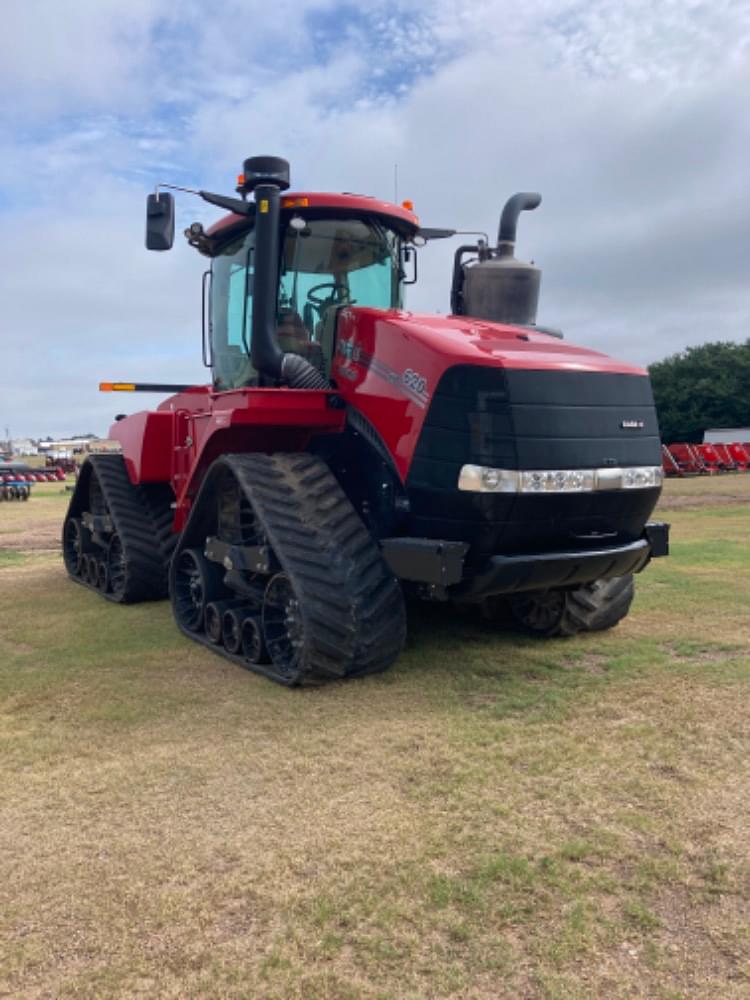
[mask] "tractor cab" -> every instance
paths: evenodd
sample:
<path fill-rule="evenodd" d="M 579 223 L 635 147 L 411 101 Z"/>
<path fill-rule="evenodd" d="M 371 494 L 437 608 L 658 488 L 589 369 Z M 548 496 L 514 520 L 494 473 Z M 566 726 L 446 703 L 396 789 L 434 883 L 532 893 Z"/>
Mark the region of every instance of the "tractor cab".
<path fill-rule="evenodd" d="M 231 213 L 205 232 L 201 223 L 194 223 L 184 232 L 189 244 L 213 260 L 210 271 L 204 274 L 203 346 L 205 363 L 212 369 L 214 390 L 285 384 L 294 388 L 328 388 L 335 345 L 336 316 L 341 308 L 358 305 L 392 310 L 402 306 L 404 285 L 416 280 L 416 253 L 413 242 L 420 225 L 409 201 L 400 206 L 369 197 L 349 194 L 289 194 L 289 163 L 279 157 L 257 156 L 246 159 L 236 190 L 240 198 L 163 184 L 147 199 L 146 247 L 151 250 L 168 250 L 173 246 L 175 223 L 174 196 L 160 188 L 188 191 Z"/>
<path fill-rule="evenodd" d="M 412 250 L 404 220 L 395 218 L 395 227 L 385 215 L 350 211 L 318 205 L 311 209 L 281 210 L 278 279 L 275 301 L 276 339 L 282 351 L 303 357 L 324 376 L 329 377 L 334 353 L 337 315 L 342 308 L 359 305 L 385 309 L 402 308 Z M 262 290 L 256 287 L 254 268 L 256 236 L 254 226 L 217 247 L 212 262 L 209 304 L 210 320 L 210 351 L 215 388 L 229 389 L 258 384 L 259 375 L 252 363 L 252 318 L 255 301 Z M 326 195 L 295 197 L 294 203 L 323 200 Z M 352 197 L 351 201 L 371 201 Z"/>

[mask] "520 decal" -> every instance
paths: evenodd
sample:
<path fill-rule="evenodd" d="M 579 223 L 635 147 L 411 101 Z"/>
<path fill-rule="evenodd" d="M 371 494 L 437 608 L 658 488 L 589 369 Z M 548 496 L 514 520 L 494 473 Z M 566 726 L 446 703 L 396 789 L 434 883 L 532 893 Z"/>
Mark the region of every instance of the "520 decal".
<path fill-rule="evenodd" d="M 403 373 L 402 380 L 404 386 L 412 392 L 420 396 L 426 395 L 427 389 L 427 379 L 408 367 Z"/>
<path fill-rule="evenodd" d="M 344 360 L 336 365 L 337 374 L 353 382 L 357 380 L 357 373 L 350 365 L 360 365 L 383 379 L 422 408 L 428 403 L 427 379 L 418 372 L 409 368 L 400 373 L 379 359 L 362 349 L 360 345 L 351 340 L 338 340 L 337 353 Z"/>

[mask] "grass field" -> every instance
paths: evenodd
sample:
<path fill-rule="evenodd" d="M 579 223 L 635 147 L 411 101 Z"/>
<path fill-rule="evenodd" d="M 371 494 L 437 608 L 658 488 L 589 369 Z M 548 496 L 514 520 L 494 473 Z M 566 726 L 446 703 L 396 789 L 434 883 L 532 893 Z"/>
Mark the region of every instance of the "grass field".
<path fill-rule="evenodd" d="M 750 475 L 668 483 L 661 512 L 673 525 L 673 554 L 646 569 L 632 614 L 612 632 L 550 643 L 521 639 L 436 607 L 411 615 L 409 647 L 393 670 L 378 677 L 309 691 L 288 691 L 241 670 L 179 636 L 166 603 L 114 608 L 66 580 L 55 549 L 67 498 L 57 485 L 36 487 L 31 501 L 0 506 L 0 996 L 74 998 L 133 997 L 322 998 L 698 998 L 730 1000 L 750 997 L 750 723 Z"/>

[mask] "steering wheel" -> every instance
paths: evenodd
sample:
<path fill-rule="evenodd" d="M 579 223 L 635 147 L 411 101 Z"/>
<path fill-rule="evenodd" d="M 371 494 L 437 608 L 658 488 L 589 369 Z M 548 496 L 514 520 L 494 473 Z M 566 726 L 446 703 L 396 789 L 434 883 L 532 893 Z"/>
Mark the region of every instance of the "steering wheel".
<path fill-rule="evenodd" d="M 335 282 L 328 282 L 315 285 L 308 291 L 307 296 L 308 301 L 314 304 L 320 313 L 321 308 L 329 306 L 332 302 L 334 296 L 337 291 L 342 291 L 347 297 L 349 290 L 346 284 Z M 331 294 L 325 298 L 314 293 L 319 292 L 325 289 L 330 290 Z"/>

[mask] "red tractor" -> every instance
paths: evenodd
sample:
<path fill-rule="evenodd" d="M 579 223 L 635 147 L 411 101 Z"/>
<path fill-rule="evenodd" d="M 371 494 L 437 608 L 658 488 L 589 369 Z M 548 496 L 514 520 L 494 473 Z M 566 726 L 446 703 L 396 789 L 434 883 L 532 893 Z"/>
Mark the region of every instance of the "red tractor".
<path fill-rule="evenodd" d="M 109 435 L 122 444 L 122 455 L 92 455 L 82 466 L 63 529 L 64 560 L 70 577 L 120 604 L 169 596 L 178 626 L 187 636 L 285 685 L 312 684 L 384 670 L 398 657 L 407 635 L 404 597 L 481 606 L 486 616 L 514 620 L 525 631 L 548 637 L 611 628 L 627 613 L 633 596 L 633 575 L 668 550 L 668 525 L 648 522 L 662 483 L 660 440 L 649 380 L 645 371 L 568 343 L 535 322 L 541 272 L 513 257 L 518 215 L 539 205 L 539 195 L 517 194 L 504 207 L 496 247 L 485 238 L 456 250 L 449 316 L 417 315 L 403 309 L 404 286 L 416 278 L 416 247 L 456 231 L 423 229 L 410 208 L 351 194 L 289 193 L 289 164 L 273 156 L 247 159 L 235 197 L 195 192 L 230 213 L 207 230 L 195 223 L 186 232 L 187 242 L 211 261 L 203 279 L 204 357 L 212 383 L 198 386 L 104 384 L 102 388 L 172 392 L 156 409 L 118 418 Z M 174 198 L 159 189 L 148 198 L 147 248 L 169 250 L 174 239 Z"/>

